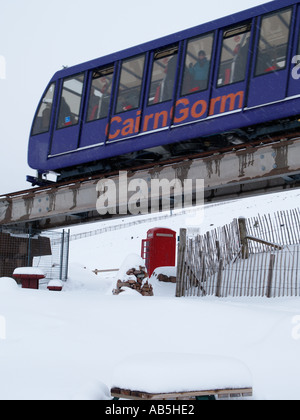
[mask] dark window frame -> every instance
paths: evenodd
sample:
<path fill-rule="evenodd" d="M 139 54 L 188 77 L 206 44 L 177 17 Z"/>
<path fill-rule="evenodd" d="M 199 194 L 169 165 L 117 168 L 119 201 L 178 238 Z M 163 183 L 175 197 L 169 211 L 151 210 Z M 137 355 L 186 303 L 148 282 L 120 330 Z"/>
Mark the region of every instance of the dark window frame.
<path fill-rule="evenodd" d="M 187 39 L 186 42 L 185 54 L 183 55 L 182 72 L 181 80 L 180 85 L 180 98 L 186 97 L 194 94 L 201 93 L 208 91 L 211 87 L 210 83 L 212 75 L 212 68 L 214 67 L 215 59 L 214 54 L 215 56 L 215 44 L 217 32 L 214 30 L 201 35 L 202 34 Z M 205 89 L 201 89 L 191 92 L 183 93 L 183 88 L 185 80 L 186 71 L 187 71 L 186 65 L 189 43 L 194 42 L 202 38 L 207 38 L 212 35 L 212 40 L 211 57 L 209 65 L 207 84 L 207 86 Z"/>
<path fill-rule="evenodd" d="M 87 106 L 85 120 L 86 123 L 90 123 L 103 120 L 108 118 L 109 116 L 112 99 L 114 98 L 114 81 L 116 73 L 115 63 L 110 64 L 112 65 L 101 66 L 103 67 L 96 68 L 90 71 L 90 85 L 88 90 L 87 91 L 88 95 L 87 96 Z M 109 105 L 107 115 L 102 117 L 100 114 L 99 118 L 89 119 L 89 108 L 93 86 L 93 80 L 103 77 L 107 76 L 105 75 L 112 75 L 111 85 L 111 89 L 109 97 Z M 96 73 L 99 73 L 98 77 L 94 77 L 94 73 L 96 76 Z"/>
<path fill-rule="evenodd" d="M 173 93 L 171 98 L 166 100 L 159 101 L 155 103 L 149 103 L 149 98 L 151 93 L 151 89 L 153 81 L 152 79 L 155 63 L 158 60 L 169 57 L 173 56 L 177 56 L 177 63 L 175 75 L 174 79 L 173 92 L 174 93 L 178 68 L 181 68 L 180 63 L 180 44 L 179 43 L 171 45 L 158 49 L 152 51 L 151 64 L 151 70 L 149 74 L 149 84 L 146 97 L 146 107 L 150 107 L 168 102 L 173 101 Z"/>
<path fill-rule="evenodd" d="M 86 91 L 85 93 L 85 88 L 86 72 L 84 71 L 74 75 L 68 76 L 62 79 L 61 80 L 61 87 L 58 102 L 56 121 L 56 131 L 65 129 L 79 125 L 80 121 L 80 115 L 82 111 L 82 107 L 83 101 L 85 97 Z M 82 89 L 81 94 L 77 94 L 80 98 L 78 117 L 78 121 L 69 125 L 59 127 L 61 109 L 62 103 L 62 99 L 64 90 L 69 91 L 70 91 L 70 93 L 77 95 L 74 93 L 75 92 L 68 89 L 64 88 L 64 84 L 68 81 L 83 76 L 82 85 Z"/>
<path fill-rule="evenodd" d="M 36 114 L 34 118 L 33 124 L 31 132 L 31 136 L 35 136 L 43 134 L 49 133 L 51 128 L 51 123 L 53 116 L 53 114 L 55 99 L 56 92 L 57 82 L 51 82 L 47 87 L 39 104 Z M 45 98 L 49 91 L 52 86 L 53 86 L 53 96 L 49 114 L 49 120 L 47 125 L 48 125 L 47 129 L 43 130 L 35 131 L 35 126 L 38 120 L 38 118 L 43 118 L 37 116 L 41 113 L 41 109 L 44 104 Z"/>
<path fill-rule="evenodd" d="M 114 95 L 114 115 L 118 115 L 126 113 L 130 111 L 132 111 L 140 109 L 142 102 L 143 89 L 144 83 L 145 73 L 147 61 L 147 54 L 146 52 L 135 56 L 126 58 L 121 61 L 119 65 L 119 72 L 118 79 Z M 124 63 L 136 60 L 143 57 L 144 61 L 143 62 L 142 76 L 140 78 L 141 82 L 139 88 L 139 98 L 137 106 L 134 106 L 129 109 L 123 110 L 125 109 L 119 110 L 118 109 L 119 101 L 121 94 L 122 96 L 122 91 L 120 91 L 120 86 L 122 77 L 123 65 Z"/>
<path fill-rule="evenodd" d="M 255 78 L 265 76 L 286 70 L 288 66 L 288 52 L 292 34 L 293 32 L 293 28 L 291 24 L 289 26 L 289 33 L 286 48 L 285 58 L 286 56 L 285 66 L 281 68 L 267 72 L 262 73 L 258 73 L 258 68 L 260 49 L 259 47 L 261 38 L 262 27 L 264 20 L 270 17 L 289 11 L 291 11 L 291 22 L 292 24 L 294 10 L 293 6 L 289 6 L 263 15 L 260 18 L 260 24 L 258 30 L 258 35 L 255 46 L 256 48 L 255 56 L 254 75 Z"/>
<path fill-rule="evenodd" d="M 216 88 L 218 89 L 223 88 L 227 86 L 231 86 L 238 83 L 243 83 L 246 81 L 248 72 L 247 65 L 249 62 L 249 58 L 251 54 L 250 48 L 248 51 L 245 64 L 244 77 L 240 80 L 235 80 L 231 82 L 219 84 L 220 77 L 221 75 L 222 57 L 224 45 L 224 41 L 231 38 L 241 35 L 245 34 L 249 34 L 249 39 L 250 45 L 252 39 L 254 27 L 253 20 L 246 20 L 248 21 L 241 22 L 230 27 L 226 28 L 221 32 L 222 34 L 220 49 L 219 54 L 218 63 L 216 71 Z"/>

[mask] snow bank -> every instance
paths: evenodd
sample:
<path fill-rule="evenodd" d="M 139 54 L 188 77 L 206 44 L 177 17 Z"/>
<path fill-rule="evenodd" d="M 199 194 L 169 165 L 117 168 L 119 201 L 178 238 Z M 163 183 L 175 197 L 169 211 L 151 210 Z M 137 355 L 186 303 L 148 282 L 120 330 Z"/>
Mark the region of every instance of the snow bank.
<path fill-rule="evenodd" d="M 1 279 L 0 277 L 0 293 L 5 292 L 13 291 L 18 289 L 19 288 L 15 280 L 11 278 L 6 277 L 2 277 Z"/>
<path fill-rule="evenodd" d="M 141 265 L 141 267 L 145 267 L 145 262 L 139 255 L 135 254 L 129 254 L 125 259 L 122 264 L 117 274 L 116 279 L 116 280 L 127 281 L 131 279 L 131 277 L 126 274 L 130 269 L 134 269 L 139 270 Z"/>
<path fill-rule="evenodd" d="M 72 262 L 69 266 L 69 276 L 68 281 L 64 285 L 63 292 L 76 292 L 80 291 L 99 292 L 104 294 L 111 295 L 111 291 L 114 283 L 115 283 L 114 279 L 115 273 L 109 273 L 97 275 L 91 271 L 96 268 L 87 267 L 82 264 Z"/>
<path fill-rule="evenodd" d="M 126 287 L 125 287 L 121 290 L 124 290 L 117 296 L 120 297 L 134 297 L 140 299 L 138 298 L 143 298 L 142 294 L 140 293 L 136 290 Z"/>
<path fill-rule="evenodd" d="M 113 387 L 153 393 L 184 392 L 219 389 L 252 387 L 252 376 L 249 370 L 244 363 L 236 359 L 222 356 L 198 355 L 194 354 L 159 353 L 155 354 L 134 355 L 128 360 L 121 361 L 115 368 L 113 376 Z"/>
<path fill-rule="evenodd" d="M 40 269 L 35 267 L 22 267 L 15 269 L 13 274 L 16 275 L 30 275 L 41 276 L 45 276 L 44 272 Z"/>
<path fill-rule="evenodd" d="M 149 282 L 152 284 L 155 296 L 166 297 L 168 296 L 175 297 L 176 289 L 176 284 L 174 283 L 167 283 L 159 281 L 157 277 L 161 274 L 162 274 L 169 277 L 176 277 L 177 273 L 177 271 L 176 267 L 160 267 L 156 269 L 155 269 L 151 276 Z"/>
<path fill-rule="evenodd" d="M 50 280 L 48 283 L 48 287 L 63 287 L 64 285 L 64 283 L 60 280 Z"/>
<path fill-rule="evenodd" d="M 156 277 L 161 274 L 162 274 L 169 277 L 176 277 L 177 273 L 177 267 L 171 266 L 172 267 L 165 266 L 167 267 L 160 267 L 156 268 L 152 274 L 151 279 L 152 277 Z"/>
<path fill-rule="evenodd" d="M 82 387 L 82 389 L 77 393 L 73 396 L 72 400 L 88 401 L 99 400 L 110 400 L 112 399 L 108 388 L 107 385 L 99 381 L 91 381 L 91 382 Z"/>

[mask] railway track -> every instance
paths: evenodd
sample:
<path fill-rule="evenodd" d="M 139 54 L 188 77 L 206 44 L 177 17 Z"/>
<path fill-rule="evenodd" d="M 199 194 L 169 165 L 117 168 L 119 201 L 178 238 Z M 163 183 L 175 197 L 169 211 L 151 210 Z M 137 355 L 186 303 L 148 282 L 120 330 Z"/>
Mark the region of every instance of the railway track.
<path fill-rule="evenodd" d="M 180 163 L 186 161 L 190 161 L 198 159 L 204 159 L 244 150 L 252 150 L 253 148 L 257 148 L 261 146 L 277 143 L 281 144 L 287 140 L 300 138 L 300 132 L 290 133 L 283 136 L 275 136 L 264 138 L 251 142 L 244 143 L 242 144 L 223 148 L 218 151 L 210 151 L 199 153 L 195 153 L 151 163 L 140 165 L 136 165 L 122 170 L 126 171 L 129 173 L 135 173 L 140 171 L 149 170 L 158 167 L 162 167 Z M 88 176 L 74 178 L 74 179 L 61 182 L 54 182 L 48 185 L 37 187 L 31 187 L 27 189 L 0 195 L 0 200 L 3 198 L 9 198 L 26 195 L 55 188 L 59 188 L 74 185 L 74 184 L 88 182 L 105 178 L 110 178 L 116 176 L 121 170 L 114 170 L 108 172 L 95 174 Z"/>
<path fill-rule="evenodd" d="M 128 182 L 136 179 L 149 183 L 153 179 L 180 180 L 184 185 L 184 180 L 189 179 L 194 182 L 198 179 L 204 180 L 204 198 L 206 202 L 216 202 L 246 196 L 278 191 L 282 189 L 299 187 L 300 162 L 298 158 L 300 154 L 300 133 L 290 133 L 286 135 L 262 139 L 254 142 L 223 149 L 217 152 L 209 152 L 178 157 L 159 162 L 127 168 Z M 68 181 L 6 194 L 0 196 L 0 226 L 15 226 L 27 228 L 31 226 L 37 229 L 43 230 L 80 223 L 131 216 L 130 211 L 126 214 L 122 213 L 100 215 L 97 210 L 96 204 L 99 194 L 96 189 L 99 180 L 109 179 L 119 185 L 119 171 L 113 171 L 108 173 L 84 177 Z M 116 208 L 127 208 L 128 201 L 122 202 L 119 194 Z"/>

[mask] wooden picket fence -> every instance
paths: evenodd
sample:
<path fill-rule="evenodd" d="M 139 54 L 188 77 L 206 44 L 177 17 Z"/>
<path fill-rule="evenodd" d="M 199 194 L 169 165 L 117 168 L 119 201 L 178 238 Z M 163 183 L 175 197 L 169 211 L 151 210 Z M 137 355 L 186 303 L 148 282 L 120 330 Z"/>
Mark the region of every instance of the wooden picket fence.
<path fill-rule="evenodd" d="M 214 230 L 203 235 L 199 235 L 193 238 L 187 238 L 186 229 L 181 229 L 178 251 L 177 278 L 176 296 L 215 296 L 219 297 L 254 296 L 278 297 L 287 296 L 300 296 L 300 209 L 288 211 L 254 218 L 234 220 L 231 224 Z"/>

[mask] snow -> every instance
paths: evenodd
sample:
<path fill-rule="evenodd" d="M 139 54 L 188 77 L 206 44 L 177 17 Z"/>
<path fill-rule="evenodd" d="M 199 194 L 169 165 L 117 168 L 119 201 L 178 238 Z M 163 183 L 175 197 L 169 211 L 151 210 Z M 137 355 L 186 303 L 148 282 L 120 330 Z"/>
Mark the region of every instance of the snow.
<path fill-rule="evenodd" d="M 64 286 L 64 282 L 60 280 L 51 280 L 48 282 L 47 289 L 50 291 L 62 291 L 62 290 Z"/>
<path fill-rule="evenodd" d="M 253 399 L 279 400 L 300 399 L 300 311 L 299 298 L 233 298 L 221 299 L 210 297 L 175 298 L 175 284 L 160 283 L 151 277 L 155 296 L 146 298 L 131 290 L 116 296 L 111 295 L 119 273 L 106 273 L 95 275 L 91 270 L 100 269 L 118 269 L 129 254 L 140 254 L 141 240 L 146 238 L 147 230 L 161 224 L 156 221 L 132 226 L 122 230 L 108 232 L 102 235 L 71 242 L 69 278 L 61 293 L 49 293 L 46 283 L 39 290 L 21 289 L 11 280 L 0 280 L 0 400 L 49 400 L 104 399 L 109 398 L 108 389 L 117 381 L 124 380 L 124 385 L 134 381 L 146 387 L 154 386 L 154 378 L 147 380 L 153 372 L 165 369 L 164 382 L 166 388 L 170 389 L 174 379 L 170 375 L 171 366 L 177 365 L 178 377 L 186 387 L 210 385 L 207 381 L 211 380 L 215 385 L 225 383 L 230 375 L 230 382 L 247 383 L 251 375 L 254 392 Z M 273 195 L 259 197 L 207 207 L 201 232 L 226 224 L 242 213 L 247 217 L 285 209 L 294 208 L 299 204 L 300 191 L 296 190 Z M 178 216 L 162 221 L 165 226 L 178 232 L 180 227 L 185 227 L 186 216 Z M 99 225 L 72 227 L 74 233 L 97 229 Z M 139 363 L 143 368 L 143 379 L 135 367 Z M 201 369 L 204 374 L 200 376 L 193 374 Z M 1 334 L 4 324 L 6 334 Z M 225 373 L 221 375 L 220 364 Z"/>
<path fill-rule="evenodd" d="M 177 272 L 177 268 L 172 266 L 170 267 L 160 267 L 156 268 L 152 274 L 151 279 L 152 277 L 156 277 L 161 274 L 162 274 L 169 277 L 176 277 Z"/>
<path fill-rule="evenodd" d="M 176 277 L 176 268 L 174 267 L 160 267 L 156 269 L 155 269 L 151 276 L 150 280 L 149 278 L 149 283 L 153 286 L 155 295 L 164 296 L 175 296 L 176 288 L 176 284 L 174 283 L 166 283 L 160 282 L 157 278 L 159 274 L 162 274 L 168 276 L 172 276 Z"/>
<path fill-rule="evenodd" d="M 45 276 L 44 272 L 40 269 L 36 267 L 20 267 L 16 269 L 15 269 L 13 274 L 16 275 L 28 275 L 41 276 L 45 277 Z"/>
<path fill-rule="evenodd" d="M 135 280 L 136 282 L 136 277 L 133 275 L 127 275 L 126 273 L 131 269 L 135 269 L 139 271 L 141 267 L 145 267 L 145 262 L 139 255 L 135 254 L 129 254 L 125 259 L 122 264 L 118 272 L 116 277 L 116 281 L 120 280 L 125 282 L 131 280 Z"/>
<path fill-rule="evenodd" d="M 84 385 L 80 391 L 73 395 L 72 400 L 84 401 L 87 400 L 111 400 L 110 391 L 107 386 L 107 385 L 103 383 L 100 381 L 94 380 Z"/>
<path fill-rule="evenodd" d="M 11 278 L 6 277 L 2 277 L 1 279 L 0 277 L 0 293 L 2 293 L 16 290 L 17 288 L 18 290 L 18 286 L 15 280 Z"/>
<path fill-rule="evenodd" d="M 51 280 L 48 282 L 48 286 L 46 287 L 63 287 L 64 283 L 60 280 Z"/>
<path fill-rule="evenodd" d="M 252 388 L 252 377 L 250 371 L 244 363 L 236 359 L 228 357 L 212 355 L 194 354 L 163 353 L 149 354 L 145 353 L 140 355 L 133 355 L 130 360 L 123 360 L 114 368 L 113 383 L 113 387 L 124 389 L 136 390 L 151 393 L 164 393 L 198 391 L 204 391 L 216 389 L 245 388 Z"/>

